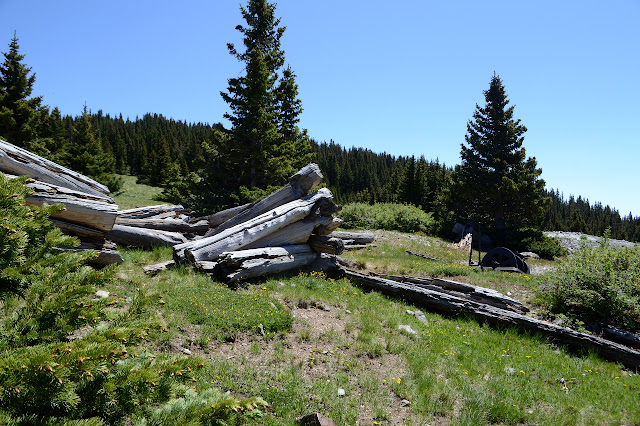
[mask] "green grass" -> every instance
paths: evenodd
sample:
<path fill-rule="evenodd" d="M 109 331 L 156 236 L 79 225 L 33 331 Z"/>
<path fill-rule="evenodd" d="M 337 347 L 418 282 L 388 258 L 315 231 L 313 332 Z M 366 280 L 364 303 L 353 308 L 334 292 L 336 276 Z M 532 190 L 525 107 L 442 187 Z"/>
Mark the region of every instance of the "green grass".
<path fill-rule="evenodd" d="M 170 255 L 166 248 L 153 251 L 125 251 L 126 262 L 120 270 L 131 271 L 120 283 L 123 293 L 132 294 L 141 289 L 162 296 L 163 304 L 153 297 L 148 298 L 167 321 L 168 332 L 155 339 L 158 345 L 172 341 L 205 353 L 207 364 L 197 375 L 198 380 L 239 395 L 259 395 L 272 406 L 263 417 L 252 424 L 281 425 L 293 424 L 297 417 L 316 411 L 324 413 L 339 424 L 387 424 L 402 418 L 403 425 L 442 422 L 456 424 L 627 424 L 640 422 L 640 376 L 590 353 L 570 354 L 541 337 L 524 334 L 510 328 L 494 328 L 466 318 L 452 318 L 426 312 L 427 325 L 406 312 L 421 308 L 372 292 L 366 292 L 346 280 L 328 279 L 318 273 L 270 279 L 237 291 L 229 289 L 205 276 L 183 269 L 164 271 L 152 279 L 136 272 L 142 265 L 155 262 Z M 352 256 L 364 258 L 370 269 L 400 264 L 405 273 L 431 274 L 437 267 L 425 260 L 399 254 L 409 244 L 413 249 L 431 250 L 455 264 L 457 253 L 436 240 L 428 237 L 420 242 L 402 239 Z M 537 279 L 514 274 L 470 270 L 460 277 L 473 281 L 478 279 L 497 288 L 534 287 Z M 401 324 L 408 325 L 418 333 L 411 334 L 398 329 Z M 263 337 L 257 328 L 258 323 L 273 332 Z M 233 340 L 218 339 L 229 335 L 220 330 L 233 330 Z M 399 405 L 403 398 L 411 402 L 407 408 Z M 322 315 L 324 319 L 312 321 L 313 315 Z M 345 390 L 345 397 L 337 394 L 339 387 Z"/>
<path fill-rule="evenodd" d="M 153 199 L 162 192 L 162 188 L 149 186 L 136 183 L 137 177 L 124 175 L 117 175 L 124 180 L 123 186 L 120 191 L 112 195 L 116 203 L 119 207 L 119 210 L 123 210 L 138 207 L 161 204 L 163 202 Z"/>

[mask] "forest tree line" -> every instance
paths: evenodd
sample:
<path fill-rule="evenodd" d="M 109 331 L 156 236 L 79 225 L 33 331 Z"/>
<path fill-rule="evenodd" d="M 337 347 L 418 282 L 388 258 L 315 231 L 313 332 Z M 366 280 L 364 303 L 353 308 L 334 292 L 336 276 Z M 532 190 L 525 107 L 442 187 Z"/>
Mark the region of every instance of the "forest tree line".
<path fill-rule="evenodd" d="M 228 79 L 228 89 L 220 94 L 230 108 L 225 117 L 231 125 L 181 122 L 155 113 L 132 119 L 90 111 L 86 105 L 79 116 L 63 116 L 57 108 L 50 109 L 41 98 L 31 96 L 35 76 L 25 64 L 15 34 L 0 66 L 0 137 L 102 182 L 116 192 L 121 186 L 120 174 L 137 175 L 139 182 L 164 188 L 162 196 L 165 201 L 180 203 L 203 214 L 219 210 L 257 199 L 286 182 L 288 177 L 309 162 L 316 161 L 325 175 L 325 182 L 339 202 L 390 202 L 411 204 L 433 214 L 439 234 L 446 235 L 455 222 L 473 222 L 489 228 L 512 230 L 523 228 L 570 231 L 601 235 L 608 229 L 612 238 L 640 241 L 640 217 L 622 216 L 616 209 L 573 196 L 567 200 L 557 191 L 546 191 L 535 158 L 527 157 L 523 145 L 526 127 L 515 118 L 500 77 L 494 74 L 488 90 L 484 91 L 486 103 L 484 107 L 477 106 L 461 148 L 461 164 L 451 167 L 423 156 L 395 156 L 354 147 L 347 148 L 333 142 L 316 142 L 298 124 L 302 109 L 294 72 L 285 60 L 280 41 L 285 29 L 275 15 L 275 5 L 263 0 L 249 0 L 247 6 L 239 8 L 247 25 L 235 27 L 243 34 L 244 51 L 238 51 L 232 43 L 228 45 L 229 53 L 246 66 L 244 75 Z"/>

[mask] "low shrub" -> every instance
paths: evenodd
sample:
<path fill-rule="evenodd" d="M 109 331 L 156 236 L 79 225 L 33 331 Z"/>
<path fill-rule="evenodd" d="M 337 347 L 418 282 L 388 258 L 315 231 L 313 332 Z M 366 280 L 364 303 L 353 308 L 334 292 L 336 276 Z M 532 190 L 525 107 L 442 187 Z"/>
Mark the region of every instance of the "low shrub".
<path fill-rule="evenodd" d="M 568 315 L 586 323 L 601 322 L 618 326 L 632 330 L 640 330 L 640 248 L 617 248 L 604 246 L 590 250 L 584 249 L 571 255 L 552 273 L 546 283 L 542 285 L 538 291 L 538 297 L 551 313 Z"/>
<path fill-rule="evenodd" d="M 432 213 L 428 213 L 416 207 L 409 205 L 389 203 L 380 203 L 372 205 L 361 203 L 353 203 L 344 206 L 341 212 L 336 215 L 345 222 L 341 225 L 348 229 L 375 229 L 392 230 L 404 232 L 422 232 L 430 234 L 434 231 L 435 223 Z"/>

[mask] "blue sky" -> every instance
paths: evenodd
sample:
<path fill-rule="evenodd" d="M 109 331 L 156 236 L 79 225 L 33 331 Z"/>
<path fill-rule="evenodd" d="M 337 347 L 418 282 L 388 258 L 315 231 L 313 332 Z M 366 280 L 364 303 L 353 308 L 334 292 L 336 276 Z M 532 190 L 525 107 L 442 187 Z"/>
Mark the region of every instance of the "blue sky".
<path fill-rule="evenodd" d="M 460 147 L 476 104 L 484 105 L 484 93 L 494 72 L 501 76 L 516 116 L 528 128 L 524 144 L 528 156 L 535 156 L 548 187 L 614 207 L 623 215 L 640 216 L 640 137 L 636 128 L 640 120 L 640 0 L 589 1 L 459 1 L 441 2 L 405 0 L 388 1 L 280 0 L 275 11 L 287 28 L 282 40 L 287 62 L 296 73 L 304 109 L 300 123 L 314 139 L 399 155 L 420 155 L 452 165 L 460 162 Z M 92 110 L 132 118 L 151 112 L 187 122 L 221 122 L 227 109 L 218 92 L 227 89 L 227 79 L 242 74 L 243 66 L 227 53 L 226 42 L 241 44 L 235 26 L 242 23 L 238 1 L 82 1 L 0 0 L 0 51 L 5 52 L 15 29 L 25 61 L 36 74 L 35 94 L 43 96 L 46 104 L 59 107 L 63 114 L 79 115 L 85 103 Z"/>

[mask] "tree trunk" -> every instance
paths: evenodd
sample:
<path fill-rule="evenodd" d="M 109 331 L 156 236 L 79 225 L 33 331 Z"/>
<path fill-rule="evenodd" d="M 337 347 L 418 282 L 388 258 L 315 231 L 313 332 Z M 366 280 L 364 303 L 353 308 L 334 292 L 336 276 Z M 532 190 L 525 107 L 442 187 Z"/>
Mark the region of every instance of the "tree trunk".
<path fill-rule="evenodd" d="M 170 212 L 173 214 L 169 217 L 172 217 L 184 211 L 184 207 L 181 205 L 174 205 L 164 204 L 160 205 L 141 207 L 118 211 L 118 220 L 123 219 L 142 219 L 151 217 Z"/>
<path fill-rule="evenodd" d="M 381 278 L 368 276 L 346 269 L 345 274 L 351 280 L 365 287 L 403 298 L 410 302 L 441 312 L 452 314 L 465 314 L 478 320 L 501 325 L 512 325 L 533 333 L 540 333 L 550 336 L 564 344 L 578 346 L 597 351 L 606 358 L 623 363 L 628 367 L 634 369 L 640 368 L 640 352 L 634 350 L 627 347 L 595 336 L 583 333 L 551 323 L 528 317 L 524 315 L 429 289 L 399 283 Z"/>
<path fill-rule="evenodd" d="M 271 247 L 256 249 L 244 250 L 222 253 L 218 259 L 217 274 L 222 278 L 230 282 L 279 273 L 294 269 L 298 269 L 310 264 L 318 257 L 317 253 L 311 249 L 310 245 L 302 244 L 280 247 Z"/>
<path fill-rule="evenodd" d="M 328 236 L 312 235 L 309 239 L 309 244 L 316 252 L 332 254 L 333 255 L 339 255 L 343 253 L 345 248 L 344 244 L 342 239 Z"/>
<path fill-rule="evenodd" d="M 0 139 L 0 171 L 10 174 L 22 176 L 25 175 L 42 182 L 67 188 L 84 193 L 103 196 L 109 194 L 109 189 L 105 186 L 88 177 L 73 171 Z"/>
<path fill-rule="evenodd" d="M 158 230 L 173 232 L 198 234 L 203 235 L 209 229 L 209 225 L 207 221 L 203 220 L 194 224 L 190 224 L 182 220 L 172 218 L 160 219 L 155 219 L 155 215 L 153 218 L 141 219 L 116 218 L 116 224 L 134 227 Z"/>
<path fill-rule="evenodd" d="M 123 263 L 123 259 L 121 255 L 117 250 L 116 245 L 109 241 L 101 241 L 91 242 L 83 241 L 79 246 L 72 248 L 56 248 L 57 250 L 67 252 L 81 252 L 89 250 L 94 250 L 98 253 L 97 257 L 90 260 L 89 263 L 101 265 L 121 264 Z"/>

